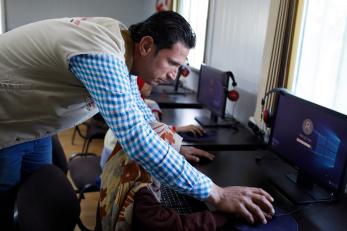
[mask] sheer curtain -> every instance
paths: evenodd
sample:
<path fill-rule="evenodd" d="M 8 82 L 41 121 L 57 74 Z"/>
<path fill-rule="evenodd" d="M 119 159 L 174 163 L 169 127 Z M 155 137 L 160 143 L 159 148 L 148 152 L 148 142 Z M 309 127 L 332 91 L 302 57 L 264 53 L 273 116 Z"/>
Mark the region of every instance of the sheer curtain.
<path fill-rule="evenodd" d="M 342 113 L 347 114 L 347 104 L 345 100 L 347 99 L 347 0 L 306 0 L 304 3 L 304 11 L 300 34 L 299 47 L 297 54 L 294 76 L 293 89 L 294 93 L 299 96 Z"/>
<path fill-rule="evenodd" d="M 190 24 L 196 34 L 197 39 L 195 48 L 190 51 L 188 58 L 190 66 L 195 67 L 193 68 L 200 69 L 201 64 L 204 60 L 205 46 L 206 34 L 207 16 L 208 14 L 209 0 L 182 0 L 177 2 L 177 12 L 181 14 Z"/>
<path fill-rule="evenodd" d="M 4 22 L 4 4 L 3 0 L 0 0 L 0 34 L 2 34 L 3 33 L 5 29 Z"/>
<path fill-rule="evenodd" d="M 268 23 L 262 68 L 262 79 L 258 91 L 257 106 L 254 115 L 256 122 L 258 125 L 262 124 L 262 111 L 263 109 L 261 105 L 262 98 L 264 97 L 265 93 L 276 87 L 287 87 L 287 83 L 289 74 L 289 66 L 295 28 L 295 21 L 298 11 L 298 0 L 280 0 L 282 1 L 272 0 L 271 3 L 269 18 Z M 265 108 L 271 108 L 274 104 L 274 94 L 266 98 L 265 104 Z"/>

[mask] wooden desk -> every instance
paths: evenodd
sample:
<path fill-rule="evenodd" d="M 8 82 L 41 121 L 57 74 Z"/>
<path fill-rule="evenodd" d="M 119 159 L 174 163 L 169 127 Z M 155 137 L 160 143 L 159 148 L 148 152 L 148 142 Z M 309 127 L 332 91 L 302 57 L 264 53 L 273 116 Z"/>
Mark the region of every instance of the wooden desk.
<path fill-rule="evenodd" d="M 225 128 L 221 127 L 213 128 L 206 128 L 206 131 L 211 131 L 216 133 L 215 139 L 209 141 L 199 142 L 183 142 L 183 145 L 189 146 L 193 146 L 205 150 L 252 150 L 260 148 L 261 144 L 259 140 L 247 129 L 241 125 L 238 125 L 239 132 L 237 132 L 231 128 Z M 194 118 L 196 116 L 208 115 L 210 113 L 206 110 L 200 109 L 163 109 L 162 121 L 169 125 L 173 125 L 180 126 L 192 124 L 198 125 Z"/>
<path fill-rule="evenodd" d="M 214 161 L 208 164 L 196 167 L 201 171 L 212 179 L 216 184 L 223 186 L 228 186 L 232 185 L 261 187 L 268 191 L 275 199 L 275 205 L 276 205 L 282 208 L 288 208 L 288 201 L 284 200 L 280 195 L 273 187 L 269 186 L 268 180 L 271 176 L 284 174 L 295 170 L 294 169 L 274 155 L 264 151 L 221 151 L 219 152 L 212 152 L 216 156 Z M 347 195 L 345 194 L 342 199 L 335 203 L 325 204 L 312 204 L 303 208 L 293 215 L 299 226 L 299 230 L 309 231 L 324 230 L 347 230 Z M 266 157 L 260 162 L 256 163 L 254 158 L 264 156 Z M 222 230 L 233 230 L 230 226 Z"/>
<path fill-rule="evenodd" d="M 159 85 L 153 89 L 151 94 L 149 98 L 157 102 L 161 108 L 202 108 L 201 104 L 197 102 L 197 95 L 193 92 L 190 90 L 182 88 L 178 88 L 180 89 L 179 93 L 180 92 L 185 94 L 169 94 L 166 92 L 172 92 L 174 88 L 174 86 L 168 85 Z"/>

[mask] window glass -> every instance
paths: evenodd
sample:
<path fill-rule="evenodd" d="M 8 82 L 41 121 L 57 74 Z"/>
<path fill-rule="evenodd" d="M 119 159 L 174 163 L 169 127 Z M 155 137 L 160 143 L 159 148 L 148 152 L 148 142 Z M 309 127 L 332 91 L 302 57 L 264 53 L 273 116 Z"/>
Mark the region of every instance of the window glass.
<path fill-rule="evenodd" d="M 293 88 L 294 93 L 299 96 L 342 113 L 347 114 L 347 104 L 344 99 L 347 99 L 347 0 L 305 0 L 304 5 L 304 10 L 299 42 L 299 46 L 297 54 L 296 61 Z"/>
<path fill-rule="evenodd" d="M 183 0 L 185 1 L 180 1 L 178 7 L 177 11 L 190 23 L 193 29 L 196 34 L 197 40 L 195 49 L 191 49 L 188 58 L 190 66 L 199 69 L 202 62 L 203 62 L 204 58 L 205 45 L 206 31 L 207 18 L 208 10 L 208 6 L 209 0 Z"/>

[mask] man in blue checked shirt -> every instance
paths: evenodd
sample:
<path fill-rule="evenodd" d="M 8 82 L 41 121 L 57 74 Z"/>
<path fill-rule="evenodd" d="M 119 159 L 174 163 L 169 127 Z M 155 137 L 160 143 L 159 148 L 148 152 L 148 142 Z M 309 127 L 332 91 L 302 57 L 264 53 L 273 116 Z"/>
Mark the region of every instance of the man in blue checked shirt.
<path fill-rule="evenodd" d="M 23 175 L 34 171 L 44 164 L 51 163 L 51 151 L 50 136 L 64 129 L 72 127 L 86 120 L 99 111 L 120 142 L 125 151 L 157 179 L 173 187 L 180 192 L 211 203 L 219 210 L 241 216 L 249 221 L 266 223 L 273 212 L 272 197 L 262 189 L 243 187 L 220 187 L 190 165 L 183 156 L 203 156 L 212 158 L 209 154 L 198 149 L 181 148 L 181 155 L 159 137 L 149 126 L 149 122 L 155 120 L 151 112 L 140 97 L 135 76 L 140 75 L 145 82 L 153 86 L 175 78 L 178 69 L 185 61 L 190 49 L 195 46 L 195 36 L 189 24 L 179 14 L 167 11 L 154 14 L 143 22 L 130 26 L 128 30 L 122 23 L 110 18 L 68 18 L 45 20 L 19 27 L 0 36 L 0 151 L 0 223 L 0 227 L 10 224 L 13 197 L 15 190 Z"/>

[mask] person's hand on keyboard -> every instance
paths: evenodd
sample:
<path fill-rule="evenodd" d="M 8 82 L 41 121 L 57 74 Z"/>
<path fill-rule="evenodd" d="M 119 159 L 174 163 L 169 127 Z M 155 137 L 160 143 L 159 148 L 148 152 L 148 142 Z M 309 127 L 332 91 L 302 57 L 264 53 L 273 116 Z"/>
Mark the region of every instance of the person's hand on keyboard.
<path fill-rule="evenodd" d="M 213 160 L 215 156 L 203 150 L 196 148 L 192 147 L 188 147 L 182 146 L 180 150 L 180 153 L 189 161 L 194 163 L 198 163 L 203 159 L 205 159 L 211 161 Z"/>
<path fill-rule="evenodd" d="M 245 187 L 235 186 L 223 187 L 223 188 L 213 184 L 210 194 L 208 198 L 208 202 L 212 204 L 216 209 L 220 211 L 234 214 L 237 217 L 241 217 L 246 220 L 250 223 L 261 223 L 266 224 L 267 220 L 271 219 L 275 211 L 272 202 L 274 201 L 270 194 L 259 188 Z"/>
<path fill-rule="evenodd" d="M 191 124 L 192 125 L 182 126 L 176 127 L 176 132 L 183 132 L 187 133 L 189 132 L 193 134 L 195 136 L 202 136 L 205 132 L 205 130 L 200 126 L 193 125 Z"/>

